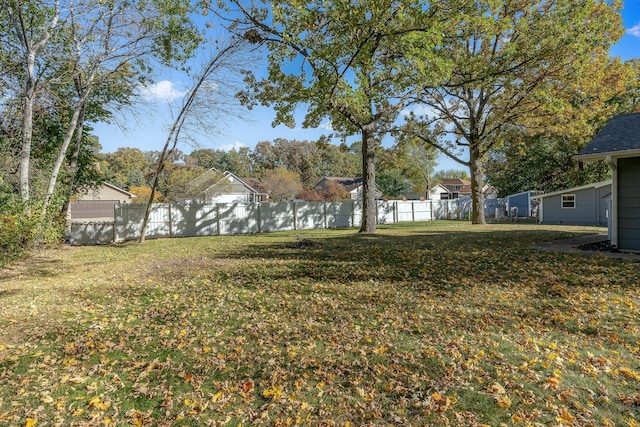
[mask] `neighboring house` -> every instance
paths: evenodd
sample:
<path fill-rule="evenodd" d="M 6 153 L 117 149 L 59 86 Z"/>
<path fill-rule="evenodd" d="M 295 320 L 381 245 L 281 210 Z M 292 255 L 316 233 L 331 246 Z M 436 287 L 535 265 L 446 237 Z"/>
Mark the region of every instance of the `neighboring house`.
<path fill-rule="evenodd" d="M 413 192 L 407 194 L 406 196 L 408 200 L 441 200 L 443 194 L 448 198 L 448 189 L 440 184 L 436 184 L 436 185 L 429 189 L 428 193 L 423 192 L 419 193 Z"/>
<path fill-rule="evenodd" d="M 640 113 L 615 116 L 604 127 L 580 152 L 576 157 L 580 161 L 590 161 L 605 160 L 612 172 L 611 203 L 611 218 L 609 230 L 609 235 L 612 245 L 620 249 L 633 250 L 640 250 Z"/>
<path fill-rule="evenodd" d="M 508 210 L 508 216 L 519 217 L 533 217 L 537 216 L 539 207 L 539 199 L 532 199 L 532 197 L 543 193 L 539 191 L 531 190 L 506 196 L 506 206 Z"/>
<path fill-rule="evenodd" d="M 114 217 L 114 206 L 121 203 L 134 203 L 137 196 L 118 187 L 108 183 L 104 182 L 97 188 L 88 190 L 77 195 L 76 201 L 71 202 L 69 212 L 69 219 L 71 222 L 98 221 L 113 221 Z"/>
<path fill-rule="evenodd" d="M 539 222 L 545 224 L 565 224 L 574 225 L 607 226 L 611 199 L 611 180 L 600 182 L 545 194 L 534 195 L 530 198 L 534 201 L 539 201 Z"/>
<path fill-rule="evenodd" d="M 456 178 L 451 179 L 443 179 L 439 185 L 447 190 L 440 193 L 440 200 L 455 199 L 462 197 L 472 197 L 471 185 L 471 181 L 466 179 Z M 498 191 L 491 184 L 485 184 L 483 187 L 483 194 L 485 199 L 492 199 L 497 198 Z"/>
<path fill-rule="evenodd" d="M 314 185 L 314 190 L 321 192 L 328 186 L 330 182 L 336 183 L 344 187 L 349 194 L 350 200 L 362 200 L 363 182 L 362 177 L 353 178 L 347 177 L 324 177 Z M 382 196 L 381 192 L 376 189 L 376 198 L 380 198 Z"/>
<path fill-rule="evenodd" d="M 258 203 L 266 200 L 269 196 L 259 186 L 259 180 L 255 178 L 240 178 L 230 172 L 226 171 L 222 173 L 213 168 L 194 181 L 193 186 L 202 187 L 202 198 L 204 203 Z"/>

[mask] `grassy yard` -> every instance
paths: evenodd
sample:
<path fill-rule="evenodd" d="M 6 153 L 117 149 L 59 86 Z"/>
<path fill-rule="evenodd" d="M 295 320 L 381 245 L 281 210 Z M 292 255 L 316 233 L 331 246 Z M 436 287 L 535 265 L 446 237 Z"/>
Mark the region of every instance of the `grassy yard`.
<path fill-rule="evenodd" d="M 566 426 L 640 426 L 640 263 L 595 256 L 540 252 L 530 248 L 533 243 L 592 233 L 603 229 L 515 224 L 474 227 L 458 221 L 380 227 L 378 235 L 357 235 L 354 230 L 331 230 L 167 240 L 99 247 L 68 247 L 40 253 L 0 271 L 0 425 L 33 426 L 303 425 Z"/>

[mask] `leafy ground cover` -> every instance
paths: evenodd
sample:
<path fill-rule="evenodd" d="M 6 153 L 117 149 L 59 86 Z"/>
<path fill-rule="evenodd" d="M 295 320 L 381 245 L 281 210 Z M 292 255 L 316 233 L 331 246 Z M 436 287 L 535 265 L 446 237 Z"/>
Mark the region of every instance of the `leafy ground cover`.
<path fill-rule="evenodd" d="M 332 230 L 150 241 L 143 245 L 131 244 L 97 247 L 70 247 L 43 252 L 0 271 L 0 425 L 34 426 L 183 425 L 337 425 L 640 426 L 640 299 L 637 291 L 640 263 L 594 256 L 534 251 L 531 244 L 598 231 L 602 229 L 514 224 L 477 227 L 451 221 L 381 227 L 377 235 L 357 235 L 354 230 Z"/>

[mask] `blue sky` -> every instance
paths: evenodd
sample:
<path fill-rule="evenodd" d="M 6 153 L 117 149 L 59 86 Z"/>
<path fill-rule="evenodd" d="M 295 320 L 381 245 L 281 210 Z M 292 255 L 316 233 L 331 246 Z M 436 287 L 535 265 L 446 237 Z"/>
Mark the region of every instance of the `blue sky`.
<path fill-rule="evenodd" d="M 158 78 L 158 83 L 146 89 L 143 95 L 146 105 L 145 110 L 134 120 L 126 116 L 116 118 L 127 127 L 126 132 L 114 124 L 94 124 L 94 135 L 98 136 L 103 152 L 114 152 L 120 147 L 134 147 L 143 150 L 161 150 L 166 140 L 168 127 L 172 124 L 170 105 L 174 105 L 173 111 L 177 111 L 175 105 L 185 93 L 190 84 L 183 74 L 177 73 Z M 317 140 L 321 135 L 329 133 L 326 128 L 312 129 L 303 129 L 299 122 L 293 130 L 285 126 L 271 127 L 274 115 L 270 108 L 258 107 L 252 110 L 242 109 L 240 119 L 233 120 L 225 119 L 220 121 L 222 130 L 210 135 L 199 134 L 196 138 L 198 148 L 207 148 L 227 150 L 233 148 L 248 147 L 253 148 L 259 141 L 271 141 L 277 138 L 304 140 Z M 626 32 L 619 42 L 612 48 L 611 54 L 626 60 L 633 58 L 640 58 L 640 0 L 625 0 L 622 14 Z M 444 156 L 440 156 L 437 169 L 464 169 L 460 165 Z M 197 145 L 183 143 L 177 147 L 187 153 L 191 152 Z M 392 140 L 385 140 L 384 146 L 391 144 Z M 349 138 L 356 141 L 358 136 Z M 300 111 L 300 121 L 304 114 Z"/>

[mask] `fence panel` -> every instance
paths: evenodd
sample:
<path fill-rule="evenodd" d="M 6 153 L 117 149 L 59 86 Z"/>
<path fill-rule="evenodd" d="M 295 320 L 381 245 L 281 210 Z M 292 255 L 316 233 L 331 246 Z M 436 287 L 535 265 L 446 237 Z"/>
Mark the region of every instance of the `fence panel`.
<path fill-rule="evenodd" d="M 108 244 L 114 241 L 114 222 L 91 222 L 85 223 L 75 222 L 70 224 L 70 228 L 69 243 L 73 245 L 93 245 Z"/>
<path fill-rule="evenodd" d="M 292 203 L 284 202 L 280 203 L 264 203 L 260 204 L 260 216 L 261 220 L 260 227 L 260 231 L 265 232 L 294 230 L 293 218 L 294 210 Z"/>
<path fill-rule="evenodd" d="M 397 222 L 414 222 L 414 207 L 417 202 L 409 201 L 397 201 L 396 204 L 396 211 L 397 209 L 396 218 Z"/>
<path fill-rule="evenodd" d="M 362 203 L 361 201 L 358 201 L 354 202 L 350 202 L 353 203 L 352 212 L 352 226 L 356 227 L 360 227 L 362 220 L 363 210 Z M 344 202 L 347 203 L 349 202 Z"/>
<path fill-rule="evenodd" d="M 321 202 L 302 202 L 298 203 L 295 203 L 295 229 L 318 229 L 325 228 L 325 204 Z"/>
<path fill-rule="evenodd" d="M 502 218 L 506 209 L 506 199 L 485 199 L 485 216 L 490 217 Z"/>
<path fill-rule="evenodd" d="M 353 226 L 353 213 L 355 202 L 325 202 L 326 216 L 326 228 L 347 228 Z"/>
<path fill-rule="evenodd" d="M 260 230 L 260 219 L 262 208 L 260 204 L 248 204 L 233 203 L 229 204 L 224 204 L 212 205 L 217 211 L 218 228 L 219 234 L 236 234 L 257 233 L 264 230 Z"/>
<path fill-rule="evenodd" d="M 422 201 L 418 202 L 412 202 L 413 207 L 414 219 L 416 222 L 421 221 L 425 221 L 432 220 L 432 205 L 431 201 Z"/>
<path fill-rule="evenodd" d="M 205 205 L 193 204 L 153 204 L 146 234 L 147 238 L 170 237 L 203 236 L 221 234 L 235 234 L 302 229 L 357 227 L 362 223 L 362 203 L 355 201 L 333 202 L 270 203 L 242 204 L 238 203 Z M 136 204 L 123 204 L 115 207 L 115 222 L 92 222 L 72 224 L 70 239 L 73 244 L 103 244 L 113 241 L 133 240 L 139 238 L 146 205 Z M 388 224 L 396 222 L 425 221 L 436 219 L 468 219 L 471 211 L 471 199 L 465 199 L 421 201 L 394 201 L 377 203 L 377 220 L 379 224 Z M 504 209 L 504 199 L 486 199 L 485 204 L 485 215 L 495 215 L 495 208 Z"/>
<path fill-rule="evenodd" d="M 391 224 L 395 222 L 395 201 L 377 202 L 377 224 Z"/>
<path fill-rule="evenodd" d="M 216 205 L 192 204 L 175 204 L 171 206 L 171 233 L 173 237 L 209 236 L 218 234 L 218 222 Z"/>

